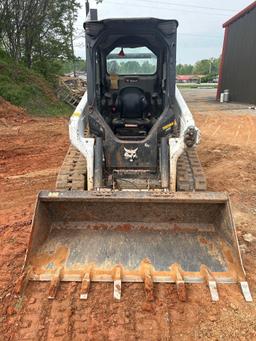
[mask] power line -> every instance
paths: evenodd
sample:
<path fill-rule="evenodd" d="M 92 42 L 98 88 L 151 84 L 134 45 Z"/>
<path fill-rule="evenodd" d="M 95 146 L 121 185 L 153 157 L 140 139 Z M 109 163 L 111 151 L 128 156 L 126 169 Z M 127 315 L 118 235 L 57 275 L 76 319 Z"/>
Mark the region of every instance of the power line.
<path fill-rule="evenodd" d="M 158 4 L 162 4 L 170 6 L 175 6 L 189 8 L 194 8 L 203 9 L 212 10 L 223 11 L 234 12 L 237 10 L 233 9 L 227 9 L 212 7 L 201 6 L 189 4 L 189 5 L 182 4 L 178 4 L 169 2 L 157 1 Z M 155 1 L 147 0 L 142 0 L 143 2 L 150 3 L 156 3 Z"/>
<path fill-rule="evenodd" d="M 106 4 L 115 4 L 123 7 L 124 6 L 129 6 L 134 8 L 134 5 L 126 3 L 125 4 L 123 3 L 117 2 L 110 0 L 111 1 L 107 1 Z M 166 10 L 166 8 L 159 7 L 136 4 L 136 6 L 144 8 L 156 9 L 161 10 Z M 197 13 L 206 15 L 215 16 L 227 16 L 227 14 L 214 13 L 202 12 L 197 12 Z M 196 14 L 195 13 L 195 11 L 191 10 L 182 9 L 182 12 L 187 12 Z M 175 9 L 175 11 L 180 11 L 180 9 Z"/>
<path fill-rule="evenodd" d="M 214 39 L 219 38 L 219 39 L 223 37 L 220 35 L 210 35 L 206 34 L 188 33 L 181 33 L 183 32 L 179 33 L 178 31 L 178 36 L 181 35 L 190 36 L 201 37 L 212 38 Z"/>

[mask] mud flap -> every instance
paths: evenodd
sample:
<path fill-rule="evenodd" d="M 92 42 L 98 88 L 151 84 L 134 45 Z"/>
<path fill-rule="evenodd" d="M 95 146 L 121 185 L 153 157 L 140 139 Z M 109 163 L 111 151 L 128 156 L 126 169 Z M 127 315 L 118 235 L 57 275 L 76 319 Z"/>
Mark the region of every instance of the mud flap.
<path fill-rule="evenodd" d="M 240 254 L 228 196 L 224 193 L 196 192 L 191 193 L 181 192 L 171 193 L 134 191 L 105 193 L 81 191 L 59 192 L 48 192 L 44 191 L 39 194 L 32 226 L 32 230 L 24 268 L 29 270 L 29 280 L 51 281 L 53 286 L 62 281 L 82 281 L 83 297 L 87 297 L 90 281 L 112 281 L 121 288 L 121 282 L 143 282 L 147 281 L 176 283 L 177 287 L 183 288 L 185 283 L 208 283 L 213 301 L 218 299 L 216 283 L 245 283 L 245 275 Z M 119 296 L 119 290 L 115 289 L 114 295 Z"/>

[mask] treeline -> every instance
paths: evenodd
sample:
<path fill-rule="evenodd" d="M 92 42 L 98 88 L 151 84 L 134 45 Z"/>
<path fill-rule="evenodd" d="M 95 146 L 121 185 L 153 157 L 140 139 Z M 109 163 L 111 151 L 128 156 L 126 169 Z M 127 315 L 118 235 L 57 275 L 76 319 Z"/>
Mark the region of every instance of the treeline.
<path fill-rule="evenodd" d="M 127 61 L 118 63 L 115 61 L 108 61 L 108 71 L 109 73 L 124 74 L 154 74 L 156 70 L 156 65 L 149 63 L 149 61 L 145 61 L 142 63 L 137 62 L 139 61 L 134 61 L 131 60 Z"/>
<path fill-rule="evenodd" d="M 28 68 L 32 68 L 37 70 L 46 76 L 53 74 L 58 73 L 62 67 L 62 61 L 67 60 L 74 60 L 73 38 L 74 32 L 74 22 L 77 16 L 77 12 L 80 5 L 77 0 L 0 0 L 0 48 L 7 52 L 15 61 L 24 63 Z"/>
<path fill-rule="evenodd" d="M 71 73 L 76 74 L 76 72 L 86 72 L 86 61 L 83 59 L 79 57 L 75 57 L 74 60 L 66 60 L 62 62 L 61 73 L 63 74 L 67 74 Z"/>
<path fill-rule="evenodd" d="M 204 59 L 197 62 L 194 65 L 190 64 L 178 64 L 176 70 L 178 75 L 189 75 L 193 74 L 198 75 L 217 75 L 218 73 L 219 68 L 220 58 L 211 58 L 209 59 Z"/>
<path fill-rule="evenodd" d="M 207 77 L 215 76 L 218 75 L 219 66 L 220 58 L 213 58 L 209 59 L 204 59 L 197 62 L 194 65 L 190 64 L 177 64 L 176 71 L 178 75 L 192 75 L 190 74 L 201 75 Z M 145 61 L 141 63 L 132 60 L 118 63 L 112 60 L 113 61 L 108 61 L 108 70 L 110 73 L 125 74 L 151 74 L 155 73 L 156 69 L 156 65 L 148 62 L 150 61 Z"/>

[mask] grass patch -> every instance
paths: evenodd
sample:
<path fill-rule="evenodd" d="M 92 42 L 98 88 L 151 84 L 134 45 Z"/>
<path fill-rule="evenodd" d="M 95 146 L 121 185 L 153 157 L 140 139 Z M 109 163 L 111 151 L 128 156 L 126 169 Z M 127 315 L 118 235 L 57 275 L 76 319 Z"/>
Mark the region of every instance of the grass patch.
<path fill-rule="evenodd" d="M 194 89 L 198 88 L 213 89 L 217 88 L 217 84 L 215 83 L 202 83 L 198 84 L 192 83 L 176 83 L 178 87 L 179 88 L 183 88 Z"/>
<path fill-rule="evenodd" d="M 53 86 L 41 75 L 33 70 L 27 68 L 21 64 L 16 63 L 2 51 L 0 51 L 0 94 L 4 99 L 17 106 L 23 107 L 30 115 L 49 116 L 67 116 L 71 114 L 73 110 L 70 106 L 59 100 L 56 96 Z"/>
<path fill-rule="evenodd" d="M 24 301 L 24 296 L 20 296 L 17 301 L 15 305 L 15 307 L 16 311 L 20 311 L 23 305 Z"/>

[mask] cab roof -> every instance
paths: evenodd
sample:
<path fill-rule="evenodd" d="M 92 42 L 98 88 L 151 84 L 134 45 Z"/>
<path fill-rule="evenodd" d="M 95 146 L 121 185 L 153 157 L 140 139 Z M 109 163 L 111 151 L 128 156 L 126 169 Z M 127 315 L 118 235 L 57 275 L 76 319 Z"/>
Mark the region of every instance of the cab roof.
<path fill-rule="evenodd" d="M 154 18 L 148 17 L 150 18 L 120 18 L 106 19 L 94 21 L 89 20 L 85 22 L 84 26 L 86 33 L 93 36 L 97 36 L 103 29 L 118 30 L 124 30 L 128 32 L 132 29 L 138 28 L 141 29 L 145 28 L 147 30 L 151 29 L 154 30 L 159 30 L 168 35 L 176 32 L 178 25 L 178 21 L 174 19 L 162 19 Z"/>

